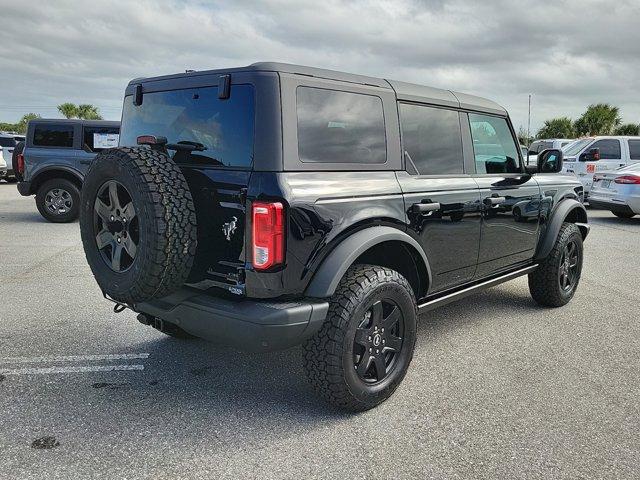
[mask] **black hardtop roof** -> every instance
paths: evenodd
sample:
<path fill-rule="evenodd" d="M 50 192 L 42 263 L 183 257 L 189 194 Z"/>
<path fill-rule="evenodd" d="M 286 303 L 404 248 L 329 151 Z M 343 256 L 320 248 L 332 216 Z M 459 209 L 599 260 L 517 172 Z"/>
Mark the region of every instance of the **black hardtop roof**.
<path fill-rule="evenodd" d="M 490 100 L 472 95 L 441 89 L 392 80 L 306 66 L 274 62 L 259 62 L 244 67 L 188 72 L 163 76 L 133 79 L 129 83 L 129 88 L 136 84 L 192 77 L 228 74 L 233 75 L 234 72 L 277 72 L 295 74 L 359 84 L 371 85 L 376 87 L 392 89 L 396 92 L 397 99 L 401 100 L 467 109 L 501 115 L 506 115 L 506 110 L 498 104 Z"/>
<path fill-rule="evenodd" d="M 72 119 L 54 119 L 39 118 L 28 121 L 31 124 L 41 123 L 70 124 L 78 124 L 91 126 L 120 127 L 120 121 L 94 120 Z"/>

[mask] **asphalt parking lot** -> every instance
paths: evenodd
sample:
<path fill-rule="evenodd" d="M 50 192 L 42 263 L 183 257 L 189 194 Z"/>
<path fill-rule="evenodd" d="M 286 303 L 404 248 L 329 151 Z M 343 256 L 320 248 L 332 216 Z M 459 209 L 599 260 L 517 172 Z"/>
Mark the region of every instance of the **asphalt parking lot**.
<path fill-rule="evenodd" d="M 546 478 L 638 478 L 640 474 L 640 383 L 639 260 L 640 218 L 621 220 L 607 212 L 589 211 L 593 230 L 587 241 L 583 277 L 574 301 L 562 309 L 548 310 L 535 306 L 523 278 L 431 312 L 420 320 L 415 357 L 405 381 L 391 399 L 377 409 L 353 416 L 332 409 L 317 400 L 303 378 L 300 349 L 270 354 L 248 354 L 200 341 L 175 340 L 139 324 L 132 312 L 113 314 L 111 305 L 102 298 L 85 261 L 77 224 L 47 224 L 37 213 L 33 199 L 20 197 L 14 185 L 0 183 L 0 434 L 0 478 L 157 478 Z"/>

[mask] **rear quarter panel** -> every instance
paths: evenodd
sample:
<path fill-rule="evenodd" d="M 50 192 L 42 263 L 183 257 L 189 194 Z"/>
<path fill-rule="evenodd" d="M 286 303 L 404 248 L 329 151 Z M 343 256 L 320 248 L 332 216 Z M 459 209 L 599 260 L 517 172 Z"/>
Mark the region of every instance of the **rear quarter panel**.
<path fill-rule="evenodd" d="M 286 265 L 280 271 L 268 273 L 255 273 L 247 261 L 246 291 L 248 296 L 259 297 L 270 297 L 276 295 L 298 295 L 303 293 L 319 265 L 340 241 L 356 231 L 374 225 L 389 225 L 406 231 L 404 203 L 394 171 L 364 172 L 341 171 L 337 172 L 289 172 L 279 173 L 253 172 L 248 199 L 285 198 L 287 205 Z M 250 235 L 246 235 L 250 245 Z"/>

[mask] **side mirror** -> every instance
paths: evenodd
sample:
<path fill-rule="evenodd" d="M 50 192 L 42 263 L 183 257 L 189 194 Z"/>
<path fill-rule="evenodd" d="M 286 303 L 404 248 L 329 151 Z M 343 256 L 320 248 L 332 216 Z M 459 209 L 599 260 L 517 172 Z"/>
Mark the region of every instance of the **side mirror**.
<path fill-rule="evenodd" d="M 563 154 L 562 150 L 558 149 L 546 149 L 538 154 L 538 162 L 537 169 L 539 173 L 557 173 L 562 170 L 563 162 Z"/>
<path fill-rule="evenodd" d="M 579 158 L 579 161 L 585 162 L 586 161 L 596 161 L 600 160 L 600 152 L 599 148 L 593 148 L 586 152 L 582 153 Z"/>

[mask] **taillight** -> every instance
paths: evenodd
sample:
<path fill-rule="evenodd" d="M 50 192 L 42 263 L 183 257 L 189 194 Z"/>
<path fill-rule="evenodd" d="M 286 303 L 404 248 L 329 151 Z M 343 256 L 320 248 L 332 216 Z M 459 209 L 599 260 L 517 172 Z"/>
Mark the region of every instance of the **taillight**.
<path fill-rule="evenodd" d="M 18 154 L 17 157 L 17 171 L 20 175 L 24 175 L 25 168 L 24 155 L 22 154 Z"/>
<path fill-rule="evenodd" d="M 622 175 L 624 176 L 619 176 L 615 178 L 614 182 L 620 184 L 640 184 L 640 176 L 630 175 Z"/>
<path fill-rule="evenodd" d="M 284 211 L 282 203 L 278 202 L 254 202 L 252 206 L 252 218 L 253 228 L 252 233 L 253 267 L 257 270 L 265 270 L 283 263 L 284 259 Z"/>

